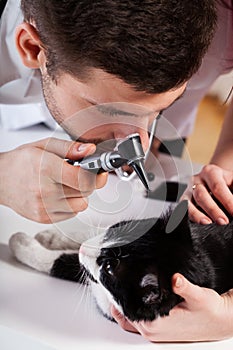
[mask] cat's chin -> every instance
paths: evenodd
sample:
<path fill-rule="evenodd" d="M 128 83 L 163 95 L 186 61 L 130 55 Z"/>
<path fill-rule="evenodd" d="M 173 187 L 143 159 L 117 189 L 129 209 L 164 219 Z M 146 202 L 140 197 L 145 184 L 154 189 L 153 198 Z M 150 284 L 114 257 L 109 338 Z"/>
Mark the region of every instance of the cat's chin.
<path fill-rule="evenodd" d="M 116 322 L 116 320 L 111 316 L 113 315 L 105 313 L 101 307 L 99 305 L 96 299 L 96 307 L 97 309 L 100 313 L 101 314 L 107 319 L 112 322 Z"/>
<path fill-rule="evenodd" d="M 112 321 L 114 320 L 111 314 L 111 306 L 114 302 L 112 295 L 99 283 L 93 283 L 92 281 L 91 286 L 91 287 L 93 294 L 94 295 L 97 307 L 104 316 L 108 319 Z"/>

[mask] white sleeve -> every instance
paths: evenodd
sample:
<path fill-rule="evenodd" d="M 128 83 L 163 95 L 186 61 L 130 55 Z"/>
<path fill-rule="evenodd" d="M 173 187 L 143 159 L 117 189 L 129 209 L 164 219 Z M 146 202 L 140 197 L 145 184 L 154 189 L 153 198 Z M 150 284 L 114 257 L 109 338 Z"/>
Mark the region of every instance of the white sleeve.
<path fill-rule="evenodd" d="M 20 0 L 8 0 L 1 18 L 0 27 L 0 118 L 2 127 L 8 129 L 18 129 L 22 128 L 43 122 L 53 129 L 57 124 L 53 119 L 45 104 L 41 87 L 41 79 L 39 70 L 32 70 L 24 66 L 17 51 L 15 43 L 15 28 L 24 20 L 20 8 Z"/>

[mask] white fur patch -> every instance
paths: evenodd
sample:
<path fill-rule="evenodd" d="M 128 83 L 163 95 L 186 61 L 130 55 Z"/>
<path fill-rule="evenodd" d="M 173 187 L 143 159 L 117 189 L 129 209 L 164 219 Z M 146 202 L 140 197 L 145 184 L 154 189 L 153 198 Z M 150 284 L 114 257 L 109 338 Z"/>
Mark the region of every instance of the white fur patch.
<path fill-rule="evenodd" d="M 79 255 L 80 263 L 88 270 L 98 283 L 91 282 L 92 292 L 100 309 L 102 310 L 103 314 L 107 315 L 110 318 L 112 318 L 111 313 L 111 305 L 114 304 L 117 309 L 122 313 L 122 309 L 116 302 L 113 298 L 110 292 L 101 284 L 100 279 L 100 266 L 97 265 L 96 260 L 100 254 L 100 251 L 103 245 L 103 239 L 104 235 L 101 234 L 83 243 L 80 248 Z"/>
<path fill-rule="evenodd" d="M 142 287 L 145 287 L 149 285 L 156 286 L 158 286 L 158 280 L 157 276 L 151 273 L 150 273 L 146 275 L 142 278 L 142 279 L 140 283 L 141 288 Z"/>
<path fill-rule="evenodd" d="M 112 318 L 111 311 L 111 306 L 114 301 L 114 300 L 111 294 L 104 288 L 102 284 L 98 283 L 91 282 L 91 285 L 92 293 L 94 297 L 99 308 L 100 308 L 104 315 L 105 315 L 109 318 Z"/>
<path fill-rule="evenodd" d="M 18 232 L 11 236 L 9 242 L 9 246 L 14 256 L 21 262 L 37 270 L 42 272 L 49 273 L 52 267 L 55 260 L 65 253 L 69 253 L 71 251 L 57 250 L 49 250 L 43 246 L 34 238 L 22 232 Z"/>
<path fill-rule="evenodd" d="M 100 255 L 101 246 L 103 239 L 103 235 L 101 234 L 97 236 L 88 240 L 81 245 L 79 252 L 79 258 L 80 262 L 91 274 L 99 283 L 99 267 L 96 262 L 97 257 Z"/>
<path fill-rule="evenodd" d="M 40 232 L 36 234 L 35 239 L 42 245 L 46 248 L 52 250 L 69 250 L 67 249 L 73 250 L 77 250 L 79 249 L 81 244 L 64 235 L 64 234 L 57 230 L 46 230 Z"/>

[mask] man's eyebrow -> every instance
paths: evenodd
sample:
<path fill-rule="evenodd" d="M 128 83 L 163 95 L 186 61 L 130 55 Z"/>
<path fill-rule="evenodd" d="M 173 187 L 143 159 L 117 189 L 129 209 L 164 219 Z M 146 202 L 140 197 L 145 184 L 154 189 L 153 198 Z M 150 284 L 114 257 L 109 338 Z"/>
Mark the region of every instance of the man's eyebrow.
<path fill-rule="evenodd" d="M 100 105 L 96 105 L 96 108 L 102 113 L 106 115 L 114 116 L 118 115 L 122 116 L 143 117 L 151 115 L 153 113 L 158 113 L 156 112 L 152 111 L 140 114 L 133 113 L 126 111 L 114 108 L 115 107 Z"/>

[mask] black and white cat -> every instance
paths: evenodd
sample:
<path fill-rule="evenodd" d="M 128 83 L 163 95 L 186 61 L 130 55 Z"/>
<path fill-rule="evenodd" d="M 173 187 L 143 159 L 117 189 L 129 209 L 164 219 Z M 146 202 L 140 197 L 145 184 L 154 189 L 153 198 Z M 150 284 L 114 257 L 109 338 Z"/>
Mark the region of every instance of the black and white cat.
<path fill-rule="evenodd" d="M 222 293 L 233 287 L 233 221 L 223 227 L 215 224 L 205 225 L 191 223 L 188 219 L 186 202 L 181 202 L 174 211 L 161 218 L 156 219 L 134 220 L 121 222 L 112 226 L 104 233 L 84 242 L 80 245 L 58 232 L 45 231 L 38 234 L 33 238 L 23 233 L 16 233 L 10 239 L 9 244 L 12 251 L 18 260 L 40 271 L 48 273 L 53 276 L 78 282 L 82 281 L 83 271 L 85 271 L 98 306 L 104 315 L 111 319 L 110 307 L 113 303 L 129 320 L 152 320 L 159 316 L 167 316 L 172 308 L 181 301 L 180 297 L 173 293 L 171 287 L 171 277 L 176 271 L 182 274 L 193 283 L 205 287 L 215 289 L 218 293 Z"/>

